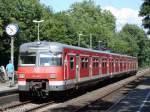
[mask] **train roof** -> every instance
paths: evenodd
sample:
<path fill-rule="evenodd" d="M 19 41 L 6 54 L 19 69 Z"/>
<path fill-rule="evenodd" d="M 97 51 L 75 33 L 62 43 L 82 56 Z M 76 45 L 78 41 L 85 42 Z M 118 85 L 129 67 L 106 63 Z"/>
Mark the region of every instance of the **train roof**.
<path fill-rule="evenodd" d="M 42 48 L 46 48 L 56 52 L 62 52 L 64 48 L 69 48 L 78 50 L 82 50 L 90 52 L 100 53 L 113 55 L 118 56 L 120 56 L 132 58 L 137 58 L 135 57 L 130 56 L 114 53 L 110 53 L 105 51 L 97 50 L 90 49 L 81 47 L 68 45 L 56 42 L 41 41 L 40 40 L 40 44 L 36 43 L 38 42 L 33 42 L 25 43 L 20 46 L 19 52 L 23 53 L 28 52 L 29 48 L 33 47 L 31 48 L 38 48 L 36 49 L 40 48 L 38 49 Z"/>

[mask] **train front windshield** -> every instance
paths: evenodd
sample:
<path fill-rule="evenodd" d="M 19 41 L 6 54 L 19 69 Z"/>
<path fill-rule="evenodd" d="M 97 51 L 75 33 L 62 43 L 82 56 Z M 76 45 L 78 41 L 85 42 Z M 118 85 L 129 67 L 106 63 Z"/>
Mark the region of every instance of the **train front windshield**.
<path fill-rule="evenodd" d="M 62 66 L 62 58 L 61 54 L 57 54 L 45 53 L 41 53 L 39 57 L 39 65 L 42 66 Z"/>
<path fill-rule="evenodd" d="M 22 66 L 35 66 L 36 64 L 36 55 L 34 54 L 30 54 L 26 55 L 20 55 L 19 65 Z"/>
<path fill-rule="evenodd" d="M 35 65 L 40 66 L 62 66 L 62 55 L 60 54 L 44 53 L 40 53 L 39 56 L 35 54 L 32 54 L 20 55 L 19 65 L 22 66 L 37 66 Z"/>

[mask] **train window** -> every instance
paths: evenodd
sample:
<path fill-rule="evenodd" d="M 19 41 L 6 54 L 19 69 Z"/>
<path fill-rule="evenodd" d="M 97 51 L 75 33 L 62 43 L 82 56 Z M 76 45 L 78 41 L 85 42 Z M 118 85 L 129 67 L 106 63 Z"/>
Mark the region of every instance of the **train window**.
<path fill-rule="evenodd" d="M 87 69 L 88 67 L 88 58 L 81 58 L 81 63 L 82 69 L 85 68 Z"/>
<path fill-rule="evenodd" d="M 84 58 L 81 59 L 81 65 L 83 69 L 84 67 Z"/>
<path fill-rule="evenodd" d="M 88 67 L 88 58 L 85 58 L 85 63 L 84 61 L 85 65 L 86 70 Z"/>
<path fill-rule="evenodd" d="M 99 64 L 98 62 L 93 62 L 93 68 L 97 68 Z"/>
<path fill-rule="evenodd" d="M 114 63 L 113 58 L 110 62 L 110 66 L 113 67 L 114 65 Z"/>
<path fill-rule="evenodd" d="M 102 63 L 102 67 L 105 67 L 105 63 L 103 61 Z"/>
<path fill-rule="evenodd" d="M 102 67 L 106 67 L 107 63 L 106 59 L 102 59 Z"/>
<path fill-rule="evenodd" d="M 95 61 L 95 58 L 92 58 L 93 61 Z"/>
<path fill-rule="evenodd" d="M 95 67 L 97 68 L 99 64 L 100 63 L 96 62 Z"/>
<path fill-rule="evenodd" d="M 73 69 L 74 67 L 74 57 L 70 57 L 70 69 Z"/>
<path fill-rule="evenodd" d="M 92 61 L 92 65 L 94 69 L 95 67 L 95 58 L 93 56 Z"/>
<path fill-rule="evenodd" d="M 116 66 L 118 66 L 118 60 L 116 60 L 115 63 Z"/>
<path fill-rule="evenodd" d="M 48 53 L 43 54 L 44 53 L 40 54 L 40 59 L 39 63 L 40 61 L 40 66 L 62 66 L 62 59 L 61 54 L 54 54 L 56 55 Z"/>
<path fill-rule="evenodd" d="M 93 57 L 92 59 L 93 63 L 92 61 L 93 65 L 93 68 L 97 68 L 99 64 L 99 61 L 97 57 Z"/>
<path fill-rule="evenodd" d="M 126 70 L 126 60 L 124 63 L 124 67 Z"/>
<path fill-rule="evenodd" d="M 122 68 L 123 64 L 122 66 L 122 62 L 120 62 L 120 68 Z"/>
<path fill-rule="evenodd" d="M 93 68 L 95 68 L 95 62 L 93 62 Z"/>
<path fill-rule="evenodd" d="M 24 66 L 29 65 L 27 66 L 32 66 L 36 64 L 36 56 L 28 55 L 23 55 L 25 56 L 20 56 L 20 62 L 19 60 L 20 65 Z"/>
<path fill-rule="evenodd" d="M 87 70 L 88 66 L 88 62 L 85 62 L 85 67 Z"/>

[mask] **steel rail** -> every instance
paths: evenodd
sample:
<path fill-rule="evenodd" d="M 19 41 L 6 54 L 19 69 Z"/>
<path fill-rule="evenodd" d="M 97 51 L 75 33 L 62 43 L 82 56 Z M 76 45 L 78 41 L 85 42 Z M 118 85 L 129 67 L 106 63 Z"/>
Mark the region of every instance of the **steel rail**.
<path fill-rule="evenodd" d="M 6 98 L 13 96 L 18 95 L 18 93 L 11 93 L 13 94 L 9 94 L 2 96 L 0 96 L 0 100 Z"/>
<path fill-rule="evenodd" d="M 36 107 L 34 107 L 25 111 L 26 112 L 28 112 L 35 111 L 44 107 L 52 104 L 56 102 L 52 101 L 51 102 L 45 103 L 40 105 Z"/>
<path fill-rule="evenodd" d="M 25 101 L 27 102 L 23 102 L 16 104 L 15 104 L 8 106 L 5 107 L 0 109 L 0 112 L 2 112 L 8 109 L 14 108 L 18 106 L 24 105 L 32 102 L 28 101 Z"/>

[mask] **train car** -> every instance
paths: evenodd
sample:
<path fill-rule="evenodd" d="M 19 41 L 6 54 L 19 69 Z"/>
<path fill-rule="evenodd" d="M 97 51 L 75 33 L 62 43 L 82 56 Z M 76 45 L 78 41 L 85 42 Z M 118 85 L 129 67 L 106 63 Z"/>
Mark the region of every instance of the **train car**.
<path fill-rule="evenodd" d="M 23 98 L 25 93 L 33 93 L 39 96 L 46 96 L 51 91 L 55 91 L 59 92 L 75 88 L 77 88 L 83 85 L 89 85 L 89 84 L 97 82 L 104 78 L 109 77 L 114 77 L 123 74 L 135 73 L 138 68 L 138 64 L 137 59 L 138 58 L 129 56 L 112 53 L 96 50 L 89 49 L 75 46 L 67 45 L 55 42 L 51 42 L 41 41 L 40 44 L 36 42 L 26 43 L 21 45 L 20 48 L 19 53 L 18 75 L 18 86 L 20 99 Z"/>

